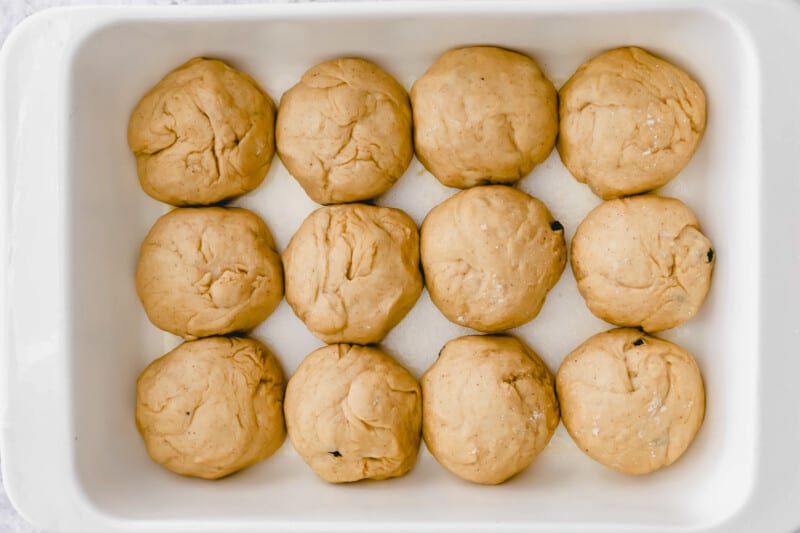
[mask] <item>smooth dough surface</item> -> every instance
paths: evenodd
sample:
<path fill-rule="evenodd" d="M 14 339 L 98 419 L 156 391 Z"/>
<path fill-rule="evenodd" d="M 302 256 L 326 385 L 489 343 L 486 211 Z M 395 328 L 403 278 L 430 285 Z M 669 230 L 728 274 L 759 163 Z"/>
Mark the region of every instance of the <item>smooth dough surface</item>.
<path fill-rule="evenodd" d="M 258 216 L 247 210 L 238 208 L 205 207 L 201 208 L 178 208 L 159 218 L 142 243 L 136 276 L 137 291 L 150 321 L 159 328 L 187 339 L 249 330 L 262 322 L 277 306 L 283 295 L 283 279 L 281 263 L 268 227 Z"/>
<path fill-rule="evenodd" d="M 364 344 L 379 342 L 411 309 L 420 295 L 423 284 L 419 264 L 419 239 L 417 227 L 405 213 L 397 209 L 356 204 L 323 207 L 313 212 L 304 222 L 292 238 L 283 255 L 286 278 L 286 298 L 295 313 L 315 336 L 327 343 L 346 342 Z"/>
<path fill-rule="evenodd" d="M 150 456 L 154 461 L 179 474 L 209 479 L 220 478 L 263 460 L 272 455 L 283 443 L 285 436 L 283 409 L 284 378 L 278 361 L 262 344 L 252 339 L 232 337 L 210 337 L 186 342 L 150 364 L 137 380 L 136 422 Z"/>
<path fill-rule="evenodd" d="M 545 160 L 554 147 L 558 127 L 557 96 L 555 89 L 533 60 L 525 55 L 496 47 L 477 46 L 448 51 L 437 59 L 424 75 L 415 82 L 411 91 L 416 155 L 425 167 L 445 186 L 464 188 L 487 183 L 512 183 L 527 175 L 538 164 Z"/>
<path fill-rule="evenodd" d="M 402 476 L 414 466 L 419 448 L 421 425 L 421 394 L 419 385 L 409 372 L 390 357 L 376 348 L 344 344 L 334 344 L 316 350 L 305 358 L 290 380 L 286 390 L 285 413 L 289 437 L 298 453 L 317 475 L 326 481 L 334 483 L 351 482 L 363 479 L 383 479 Z"/>
<path fill-rule="evenodd" d="M 424 375 L 421 381 L 423 394 L 423 433 L 426 445 L 440 464 L 462 479 L 483 484 L 499 484 L 525 469 L 547 445 L 559 422 L 559 411 L 551 373 L 535 353 L 515 338 L 506 336 L 464 336 L 448 342 L 433 365 Z"/>
<path fill-rule="evenodd" d="M 577 445 L 593 459 L 607 466 L 627 474 L 645 474 L 672 464 L 686 451 L 702 424 L 705 410 L 705 395 L 702 377 L 694 358 L 682 348 L 670 342 L 647 335 L 635 329 L 616 329 L 593 336 L 566 357 L 557 374 L 557 390 L 564 424 Z"/>
<path fill-rule="evenodd" d="M 699 223 L 690 209 L 679 200 L 655 195 L 643 195 L 605 202 L 591 211 L 579 226 L 572 241 L 571 264 L 579 289 L 592 313 L 606 321 L 619 326 L 640 326 L 647 331 L 657 331 L 672 328 L 692 318 L 702 306 L 710 286 L 716 254 L 709 240 L 700 230 Z"/>
<path fill-rule="evenodd" d="M 297 180 L 311 199 L 320 204 L 351 202 L 373 198 L 388 190 L 405 172 L 413 156 L 411 114 L 409 99 L 405 89 L 393 78 L 374 64 L 363 59 L 345 58 L 327 61 L 317 65 L 306 72 L 300 81 L 282 96 L 278 113 L 276 130 L 278 154 L 286 168 Z"/>
<path fill-rule="evenodd" d="M 452 322 L 485 332 L 497 332 L 519 326 L 531 320 L 539 313 L 548 292 L 557 282 L 566 265 L 566 251 L 563 228 L 553 217 L 542 202 L 519 190 L 504 186 L 482 186 L 459 192 L 431 210 L 423 223 L 421 231 L 421 257 L 427 286 L 434 304 Z"/>
<path fill-rule="evenodd" d="M 143 96 L 132 113 L 128 127 L 128 145 L 136 156 L 140 184 L 146 193 L 157 200 L 177 206 L 213 204 L 253 190 L 261 183 L 269 168 L 274 152 L 274 103 L 253 79 L 218 60 L 195 58 L 168 74 Z"/>
<path fill-rule="evenodd" d="M 577 180 L 588 184 L 594 193 L 605 199 L 645 192 L 661 187 L 677 175 L 686 166 L 700 143 L 706 124 L 706 103 L 703 89 L 685 72 L 637 47 L 625 47 L 604 53 L 584 63 L 559 91 L 560 111 L 560 127 L 558 141 L 558 151 L 563 162 Z"/>

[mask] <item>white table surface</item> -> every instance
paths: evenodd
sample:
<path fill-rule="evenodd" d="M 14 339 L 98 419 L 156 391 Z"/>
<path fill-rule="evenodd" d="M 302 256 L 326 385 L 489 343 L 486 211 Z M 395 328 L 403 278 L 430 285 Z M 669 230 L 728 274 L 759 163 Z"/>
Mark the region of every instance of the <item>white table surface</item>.
<path fill-rule="evenodd" d="M 55 6 L 86 5 L 175 5 L 179 4 L 196 5 L 202 5 L 228 3 L 268 3 L 255 0 L 94 0 L 0 0 L 0 45 L 4 42 L 10 31 L 24 18 L 38 11 Z M 15 510 L 9 501 L 2 483 L 2 474 L 0 474 L 0 533 L 31 533 L 39 531 L 27 523 Z M 291 1 L 315 1 L 313 0 L 288 0 Z M 271 0 L 275 1 L 286 1 L 284 0 Z"/>

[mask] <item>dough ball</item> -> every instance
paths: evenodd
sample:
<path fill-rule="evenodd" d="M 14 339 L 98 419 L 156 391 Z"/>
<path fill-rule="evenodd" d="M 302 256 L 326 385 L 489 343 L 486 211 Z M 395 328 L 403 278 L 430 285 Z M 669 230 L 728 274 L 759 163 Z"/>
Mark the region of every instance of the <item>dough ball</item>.
<path fill-rule="evenodd" d="M 281 99 L 276 128 L 278 154 L 286 168 L 297 180 L 312 200 L 322 204 L 350 202 L 373 198 L 385 192 L 403 175 L 413 157 L 411 111 L 408 96 L 404 88 L 391 76 L 372 63 L 361 59 L 337 59 L 321 63 L 306 72 L 300 82 L 286 92 Z"/>
<path fill-rule="evenodd" d="M 281 445 L 285 437 L 282 403 L 284 388 L 284 378 L 278 361 L 261 343 L 249 338 L 210 337 L 185 343 L 150 364 L 137 380 L 136 422 L 150 456 L 154 461 L 179 474 L 209 479 L 220 478 L 263 460 L 272 455 Z"/>
<path fill-rule="evenodd" d="M 535 62 L 525 55 L 495 47 L 478 46 L 452 50 L 442 55 L 412 87 L 411 96 L 415 133 L 416 154 L 424 166 L 445 186 L 464 188 L 487 183 L 512 183 L 527 175 L 538 164 L 545 160 L 554 146 L 558 127 L 557 94 L 552 84 L 543 74 Z"/>
<path fill-rule="evenodd" d="M 307 218 L 292 238 L 283 255 L 286 278 L 286 298 L 295 313 L 315 336 L 327 343 L 347 342 L 362 344 L 378 343 L 401 320 L 414 305 L 421 292 L 423 284 L 419 266 L 419 239 L 416 225 L 406 214 L 397 209 L 356 204 L 321 207 Z"/>
<path fill-rule="evenodd" d="M 317 475 L 326 481 L 334 483 L 349 482 L 365 479 L 383 479 L 402 476 L 414 466 L 419 446 L 421 419 L 421 395 L 418 383 L 407 371 L 390 357 L 376 348 L 336 343 L 319 349 L 306 356 L 287 385 L 285 405 L 286 422 L 290 440 L 299 454 Z"/>
<path fill-rule="evenodd" d="M 208 207 L 204 208 L 178 208 L 159 218 L 142 243 L 136 276 L 137 291 L 150 321 L 159 328 L 187 339 L 248 330 L 259 324 L 271 314 L 282 298 L 283 284 L 281 262 L 268 227 L 258 216 L 244 209 Z"/>
<path fill-rule="evenodd" d="M 548 292 L 556 283 L 565 267 L 566 251 L 562 225 L 552 217 L 546 206 L 540 201 L 519 190 L 503 186 L 482 186 L 459 192 L 431 210 L 423 223 L 421 231 L 421 257 L 427 286 L 434 304 L 452 322 L 485 332 L 497 332 L 519 326 L 531 320 L 539 313 Z"/>
<path fill-rule="evenodd" d="M 704 385 L 698 366 L 690 354 L 673 343 L 649 336 L 635 329 L 616 329 L 593 336 L 566 357 L 557 374 L 557 390 L 564 424 L 577 445 L 593 459 L 620 472 L 631 474 L 649 473 L 671 464 L 683 454 L 694 438 L 702 423 L 705 409 Z"/>
<path fill-rule="evenodd" d="M 440 464 L 462 479 L 483 484 L 498 484 L 524 470 L 547 445 L 559 422 L 559 411 L 551 373 L 535 353 L 515 338 L 506 336 L 466 336 L 447 342 L 433 366 L 422 377 L 423 403 L 423 433 L 426 445 Z"/>
<path fill-rule="evenodd" d="M 619 326 L 640 326 L 647 331 L 657 331 L 672 328 L 687 321 L 697 313 L 709 289 L 715 257 L 711 241 L 699 230 L 699 223 L 690 209 L 679 200 L 652 195 L 644 195 L 605 202 L 591 211 L 579 226 L 572 241 L 571 264 L 579 289 L 592 313 L 606 321 Z"/>
<path fill-rule="evenodd" d="M 639 48 L 627 47 L 606 52 L 583 64 L 560 90 L 560 126 L 558 148 L 562 161 L 577 180 L 588 184 L 594 193 L 605 199 L 640 193 L 661 187 L 672 179 L 686 166 L 701 140 L 706 125 L 706 110 L 705 95 L 700 87 L 687 73 Z"/>
<path fill-rule="evenodd" d="M 146 193 L 157 200 L 178 206 L 213 204 L 255 189 L 265 177 L 274 153 L 274 103 L 253 79 L 218 60 L 195 58 L 170 73 L 145 94 L 132 113 L 128 127 L 128 145 L 136 156 L 140 183 Z"/>

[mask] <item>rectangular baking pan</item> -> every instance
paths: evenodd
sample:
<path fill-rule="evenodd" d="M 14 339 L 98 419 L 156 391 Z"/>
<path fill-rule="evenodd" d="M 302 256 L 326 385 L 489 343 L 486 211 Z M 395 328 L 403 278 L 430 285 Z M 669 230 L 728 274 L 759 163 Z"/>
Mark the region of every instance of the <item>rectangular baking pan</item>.
<path fill-rule="evenodd" d="M 800 7 L 790 1 L 543 1 L 533 2 L 281 4 L 250 6 L 52 9 L 33 16 L 13 31 L 0 55 L 0 340 L 2 348 L 0 453 L 7 491 L 20 512 L 37 526 L 57 531 L 277 531 L 281 530 L 448 531 L 787 531 L 800 526 L 800 402 L 796 391 L 800 365 L 800 217 L 797 155 L 800 151 L 800 67 Z M 402 479 L 334 487 L 315 478 L 287 443 L 272 459 L 216 483 L 175 476 L 149 461 L 133 421 L 136 376 L 175 342 L 148 324 L 134 291 L 133 278 L 139 243 L 164 207 L 141 192 L 125 138 L 128 116 L 139 97 L 169 70 L 196 55 L 218 57 L 253 75 L 276 100 L 309 67 L 326 58 L 357 55 L 376 61 L 408 88 L 438 55 L 451 47 L 494 43 L 533 55 L 558 88 L 583 61 L 605 49 L 632 44 L 643 46 L 688 70 L 705 88 L 710 109 L 706 136 L 689 166 L 661 192 L 682 199 L 695 210 L 719 257 L 709 298 L 696 319 L 663 335 L 695 354 L 707 381 L 708 409 L 704 427 L 685 456 L 672 467 L 645 477 L 624 476 L 592 462 L 578 450 L 561 427 L 541 458 L 521 475 L 498 487 L 473 486 L 446 473 L 424 449 L 415 470 Z M 564 355 L 590 335 L 610 327 L 589 315 L 567 270 L 537 319 L 517 331 L 555 371 Z M 418 376 L 430 365 L 444 342 L 468 331 L 444 320 L 424 292 L 418 304 L 382 345 Z M 281 250 L 313 205 L 276 159 L 262 187 L 235 202 L 259 213 L 271 227 Z M 518 186 L 544 200 L 566 228 L 567 239 L 597 199 L 568 175 L 555 153 Z M 288 374 L 318 344 L 284 304 L 254 333 L 276 352 Z M 420 223 L 428 210 L 451 194 L 417 163 L 379 203 L 401 207 Z"/>

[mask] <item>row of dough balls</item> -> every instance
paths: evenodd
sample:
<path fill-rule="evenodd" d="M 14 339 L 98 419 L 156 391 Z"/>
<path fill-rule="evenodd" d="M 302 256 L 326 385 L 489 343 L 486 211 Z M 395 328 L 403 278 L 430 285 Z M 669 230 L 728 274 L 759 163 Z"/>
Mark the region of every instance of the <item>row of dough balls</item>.
<path fill-rule="evenodd" d="M 515 188 L 496 185 L 475 187 L 460 192 L 433 208 L 422 224 L 421 237 L 414 222 L 399 209 L 358 204 L 323 206 L 307 217 L 288 244 L 281 260 L 267 225 L 256 215 L 246 209 L 213 207 L 175 209 L 158 220 L 142 243 L 136 277 L 137 291 L 149 318 L 157 327 L 187 339 L 252 330 L 273 312 L 285 293 L 289 306 L 315 336 L 327 343 L 378 344 L 414 306 L 423 288 L 420 260 L 432 301 L 449 321 L 483 332 L 498 333 L 524 324 L 535 318 L 566 266 L 565 230 L 541 201 Z M 713 248 L 690 209 L 678 200 L 654 195 L 640 195 L 605 202 L 589 213 L 577 229 L 572 244 L 571 262 L 579 290 L 593 314 L 617 326 L 640 327 L 650 332 L 673 328 L 697 314 L 709 289 L 715 259 Z"/>
<path fill-rule="evenodd" d="M 509 336 L 465 336 L 448 342 L 418 384 L 408 371 L 378 348 L 345 344 L 327 345 L 306 356 L 284 390 L 284 378 L 276 358 L 256 340 L 234 337 L 211 337 L 185 343 L 149 365 L 137 380 L 136 421 L 151 459 L 176 473 L 210 479 L 220 478 L 267 458 L 281 446 L 286 434 L 303 460 L 322 479 L 335 483 L 403 476 L 416 462 L 421 433 L 429 450 L 443 467 L 463 479 L 482 484 L 498 484 L 526 469 L 548 444 L 562 416 L 569 434 L 583 451 L 598 462 L 627 474 L 645 474 L 672 464 L 686 451 L 702 424 L 706 406 L 702 376 L 692 356 L 679 346 L 632 329 L 618 329 L 592 336 L 564 359 L 555 379 L 540 358 L 519 340 Z"/>
<path fill-rule="evenodd" d="M 577 180 L 587 183 L 596 194 L 607 199 L 654 190 L 675 177 L 688 162 L 702 138 L 706 120 L 705 97 L 701 87 L 683 71 L 637 47 L 626 47 L 604 53 L 583 64 L 558 93 L 531 58 L 505 49 L 481 46 L 451 50 L 440 57 L 414 84 L 409 97 L 402 86 L 379 67 L 363 59 L 334 59 L 312 67 L 283 95 L 277 113 L 271 98 L 253 79 L 217 60 L 195 58 L 168 74 L 141 99 L 130 118 L 127 142 L 136 156 L 140 183 L 149 196 L 176 206 L 214 204 L 247 192 L 259 186 L 270 165 L 275 149 L 286 168 L 315 202 L 326 204 L 359 201 L 382 195 L 404 174 L 415 151 L 421 163 L 444 185 L 463 188 L 490 183 L 512 183 L 527 175 L 548 156 L 556 143 L 563 162 Z"/>

